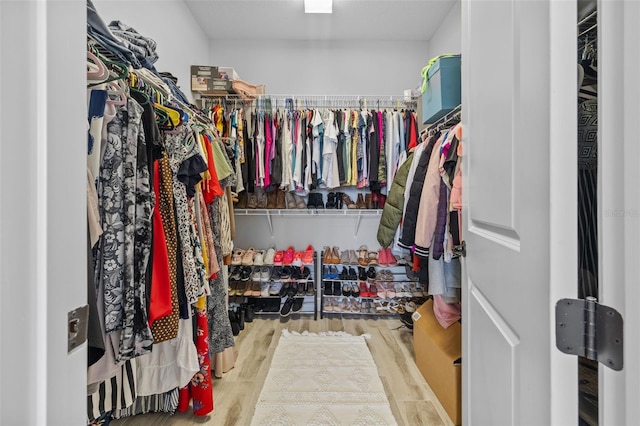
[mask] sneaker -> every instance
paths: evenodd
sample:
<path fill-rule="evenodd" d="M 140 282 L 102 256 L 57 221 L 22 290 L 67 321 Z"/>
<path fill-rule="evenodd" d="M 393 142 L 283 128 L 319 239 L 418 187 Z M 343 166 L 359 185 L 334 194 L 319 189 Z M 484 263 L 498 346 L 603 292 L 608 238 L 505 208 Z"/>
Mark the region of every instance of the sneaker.
<path fill-rule="evenodd" d="M 293 297 L 288 297 L 282 306 L 281 310 L 280 311 L 280 315 L 284 317 L 290 315 L 292 310 L 294 299 Z"/>
<path fill-rule="evenodd" d="M 290 267 L 285 267 L 282 267 L 280 271 L 280 279 L 283 280 L 288 280 L 291 278 L 292 270 Z"/>
<path fill-rule="evenodd" d="M 261 285 L 260 297 L 269 297 L 270 295 L 269 291 L 270 289 L 270 283 L 266 282 L 262 282 Z"/>
<path fill-rule="evenodd" d="M 310 270 L 309 268 L 305 266 L 302 270 L 301 273 L 301 278 L 299 279 L 308 280 L 310 277 Z"/>
<path fill-rule="evenodd" d="M 253 267 L 253 272 L 251 277 L 252 281 L 257 282 L 261 281 L 261 268 L 259 267 L 255 267 L 254 269 Z"/>
<path fill-rule="evenodd" d="M 241 267 L 240 278 L 241 281 L 247 281 L 250 279 L 251 275 L 251 268 L 249 267 L 243 267 L 245 266 Z"/>
<path fill-rule="evenodd" d="M 308 245 L 304 252 L 302 256 L 302 264 L 305 265 L 313 265 L 314 249 L 312 245 Z"/>
<path fill-rule="evenodd" d="M 295 313 L 300 312 L 303 306 L 304 300 L 302 297 L 295 297 L 293 300 L 291 311 Z"/>
<path fill-rule="evenodd" d="M 269 294 L 272 296 L 278 296 L 282 290 L 283 284 L 282 282 L 275 281 L 277 282 L 272 282 L 269 288 Z"/>
<path fill-rule="evenodd" d="M 264 256 L 263 261 L 264 265 L 273 265 L 274 263 L 274 259 L 276 251 L 274 247 L 270 247 L 266 252 Z"/>
<path fill-rule="evenodd" d="M 229 278 L 230 281 L 236 281 L 240 280 L 242 268 L 239 266 L 235 266 L 232 270 L 230 275 Z"/>
<path fill-rule="evenodd" d="M 264 265 L 264 261 L 265 251 L 263 250 L 256 250 L 255 253 L 253 261 L 253 265 L 261 266 Z"/>
<path fill-rule="evenodd" d="M 278 266 L 282 266 L 283 264 L 284 255 L 284 251 L 282 250 L 278 251 L 277 251 L 274 256 L 273 264 Z"/>
<path fill-rule="evenodd" d="M 297 267 L 293 267 L 292 269 L 291 267 L 291 280 L 295 280 L 296 281 L 301 279 L 301 269 Z"/>
<path fill-rule="evenodd" d="M 260 270 L 260 281 L 262 282 L 266 282 L 270 281 L 271 275 L 271 268 L 265 266 L 260 268 L 255 268 Z"/>
<path fill-rule="evenodd" d="M 294 259 L 295 250 L 293 246 L 289 246 L 285 252 L 284 253 L 283 264 L 287 266 L 291 266 Z"/>
<path fill-rule="evenodd" d="M 303 263 L 302 261 L 303 253 L 304 252 L 295 252 L 291 265 L 294 266 L 298 267 L 302 267 Z"/>

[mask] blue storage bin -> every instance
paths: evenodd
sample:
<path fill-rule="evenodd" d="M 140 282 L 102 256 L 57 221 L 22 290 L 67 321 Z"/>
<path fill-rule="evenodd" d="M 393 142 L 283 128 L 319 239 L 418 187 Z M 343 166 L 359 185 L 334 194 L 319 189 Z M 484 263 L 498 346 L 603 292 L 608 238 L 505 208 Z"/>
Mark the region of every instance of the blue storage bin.
<path fill-rule="evenodd" d="M 462 103 L 461 102 L 461 58 L 459 54 L 452 56 L 438 57 L 426 71 L 427 85 L 426 91 L 422 95 L 422 118 L 423 124 L 432 124 Z"/>

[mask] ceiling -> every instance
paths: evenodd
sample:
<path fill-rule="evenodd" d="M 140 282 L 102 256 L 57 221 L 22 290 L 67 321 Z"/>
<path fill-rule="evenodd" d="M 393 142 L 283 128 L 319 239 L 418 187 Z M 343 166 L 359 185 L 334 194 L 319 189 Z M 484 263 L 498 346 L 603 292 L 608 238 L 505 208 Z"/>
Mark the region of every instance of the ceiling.
<path fill-rule="evenodd" d="M 438 28 L 454 4 L 461 0 L 333 0 L 333 14 L 304 14 L 304 0 L 184 0 L 197 22 L 210 39 L 219 40 L 371 40 L 429 40 Z"/>

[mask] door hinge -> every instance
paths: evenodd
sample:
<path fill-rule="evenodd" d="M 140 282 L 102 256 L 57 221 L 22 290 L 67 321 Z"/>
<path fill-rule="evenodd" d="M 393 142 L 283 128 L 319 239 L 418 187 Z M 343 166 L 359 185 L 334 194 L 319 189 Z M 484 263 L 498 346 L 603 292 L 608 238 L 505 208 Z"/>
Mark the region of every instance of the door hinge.
<path fill-rule="evenodd" d="M 86 341 L 88 332 L 89 305 L 85 305 L 68 312 L 68 322 L 67 326 L 68 336 L 68 353 Z"/>
<path fill-rule="evenodd" d="M 561 299 L 556 304 L 556 345 L 559 350 L 565 353 L 584 357 L 597 361 L 614 370 L 619 371 L 623 369 L 623 320 L 621 314 L 614 309 L 597 303 L 597 299 L 592 296 L 585 299 Z"/>

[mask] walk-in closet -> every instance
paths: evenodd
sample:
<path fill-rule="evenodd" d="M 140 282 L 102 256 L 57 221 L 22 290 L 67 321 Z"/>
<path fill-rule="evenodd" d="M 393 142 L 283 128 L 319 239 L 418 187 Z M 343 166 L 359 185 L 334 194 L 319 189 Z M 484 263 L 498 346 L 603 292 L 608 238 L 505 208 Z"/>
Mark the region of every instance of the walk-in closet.
<path fill-rule="evenodd" d="M 0 2 L 0 425 L 300 425 L 633 424 L 640 416 L 638 314 L 640 263 L 638 214 L 640 81 L 634 76 L 640 67 L 640 3 L 622 0 L 515 1 L 467 0 L 134 0 L 4 1 Z"/>

